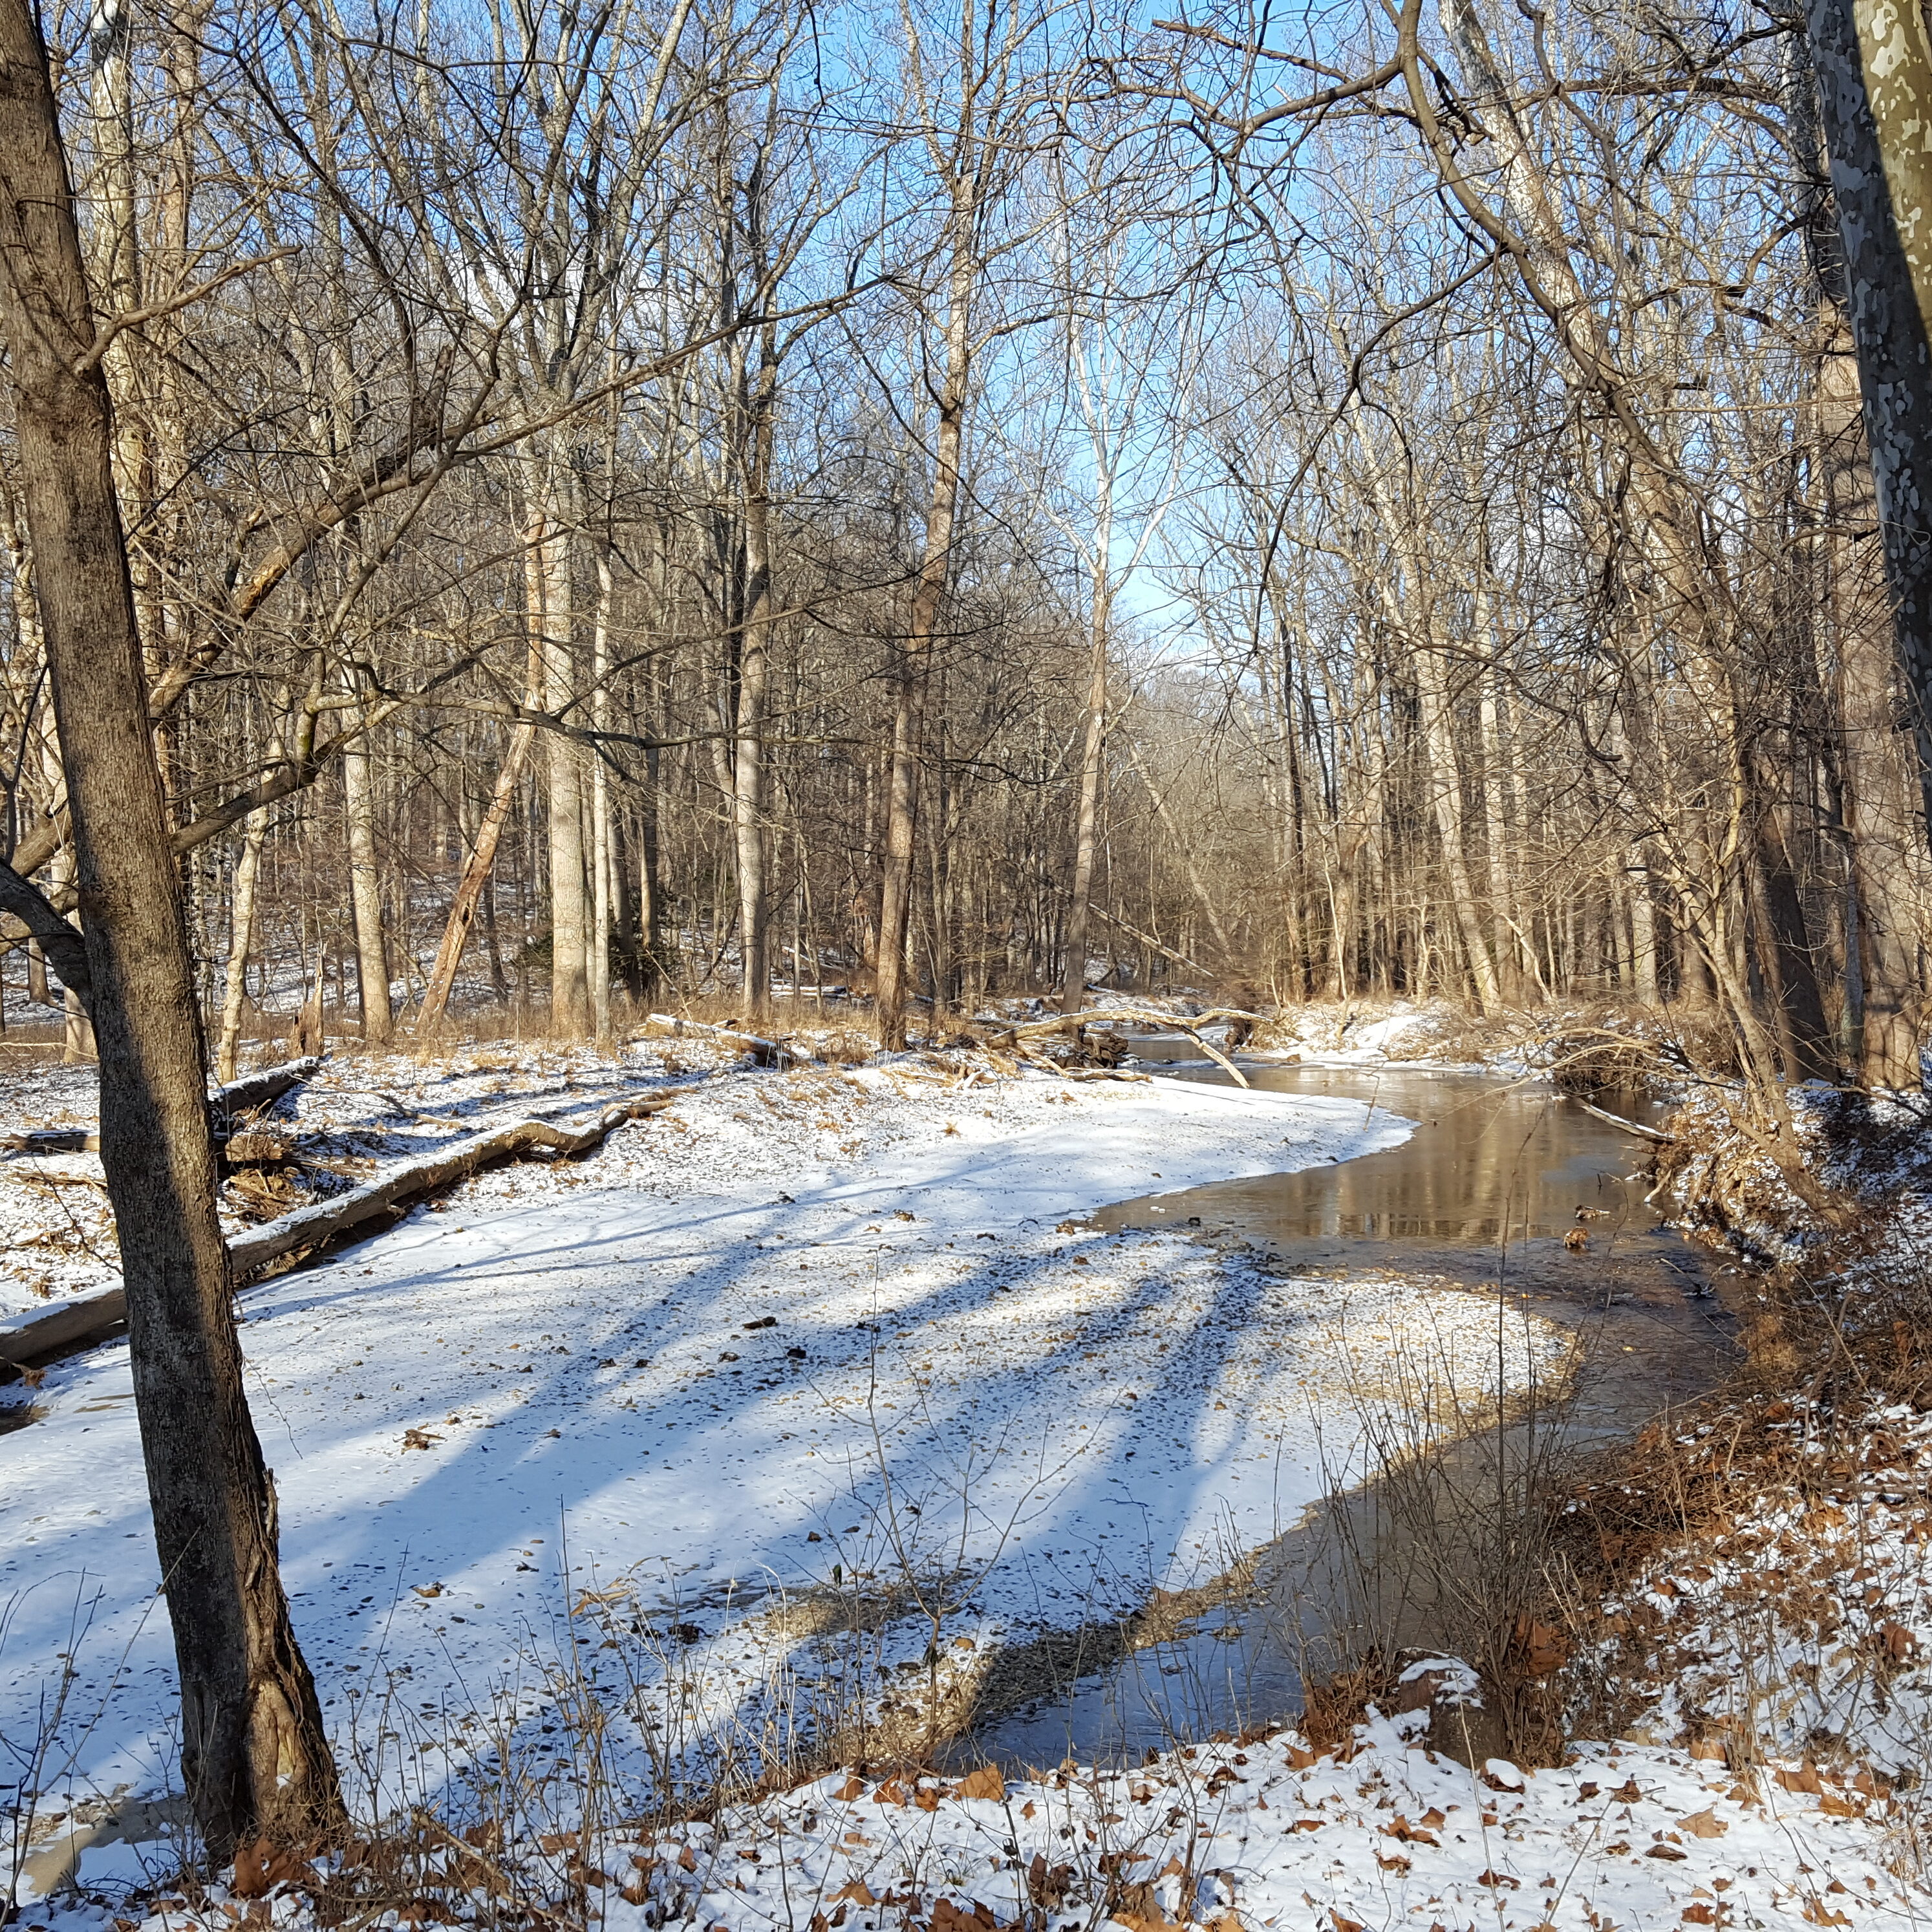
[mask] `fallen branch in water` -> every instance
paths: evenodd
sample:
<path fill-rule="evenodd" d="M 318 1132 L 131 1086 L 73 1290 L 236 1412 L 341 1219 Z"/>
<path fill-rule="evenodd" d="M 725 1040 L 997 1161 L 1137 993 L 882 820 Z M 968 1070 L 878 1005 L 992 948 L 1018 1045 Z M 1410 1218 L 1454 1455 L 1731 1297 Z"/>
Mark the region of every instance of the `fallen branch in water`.
<path fill-rule="evenodd" d="M 1060 1074 L 1068 1071 L 1030 1049 L 1030 1042 L 1058 1034 L 1076 1034 L 1096 1025 L 1120 1023 L 1148 1027 L 1158 1032 L 1179 1033 L 1191 1039 L 1204 1055 L 1224 1069 L 1237 1084 L 1246 1089 L 1250 1083 L 1232 1058 L 1203 1036 L 1201 1028 L 1221 1023 L 1244 1024 L 1250 1030 L 1262 1016 L 1240 1009 L 1216 1009 L 1190 1018 L 1151 1010 L 1112 1006 L 1036 1021 L 975 1030 L 974 1036 L 991 1054 L 1003 1048 L 1038 1068 Z"/>
<path fill-rule="evenodd" d="M 1642 1124 L 1573 1096 L 1569 1096 L 1586 1112 L 1599 1119 L 1629 1132 L 1667 1145 L 1674 1142 L 1676 1137 L 1666 1132 Z"/>

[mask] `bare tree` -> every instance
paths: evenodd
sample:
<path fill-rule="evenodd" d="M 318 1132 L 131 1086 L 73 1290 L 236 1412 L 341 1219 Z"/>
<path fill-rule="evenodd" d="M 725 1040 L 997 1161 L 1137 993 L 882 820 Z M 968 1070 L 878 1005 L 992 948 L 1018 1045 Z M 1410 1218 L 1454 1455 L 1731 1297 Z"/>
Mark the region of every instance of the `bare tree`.
<path fill-rule="evenodd" d="M 175 1635 L 182 1692 L 184 1776 L 202 1832 L 218 1858 L 250 1833 L 303 1844 L 336 1826 L 340 1804 L 313 1682 L 294 1640 L 278 1568 L 274 1493 L 248 1410 L 220 1224 L 199 1006 L 150 724 L 136 617 L 112 475 L 113 421 L 44 49 L 30 10 L 8 0 L 0 20 L 0 278 L 29 534 L 79 869 L 92 1011 L 101 1057 L 100 1150 L 118 1232 L 136 1400 L 161 1575 Z"/>

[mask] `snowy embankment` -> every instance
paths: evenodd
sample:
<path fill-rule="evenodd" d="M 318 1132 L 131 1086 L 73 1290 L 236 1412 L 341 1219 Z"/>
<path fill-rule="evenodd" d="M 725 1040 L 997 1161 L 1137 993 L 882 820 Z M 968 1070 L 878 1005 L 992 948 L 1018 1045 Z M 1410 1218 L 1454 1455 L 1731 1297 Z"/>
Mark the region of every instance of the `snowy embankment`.
<path fill-rule="evenodd" d="M 1864 1820 L 1868 1800 L 1850 1785 L 1797 1791 L 1678 1754 L 1590 1746 L 1563 1768 L 1526 1774 L 1497 1760 L 1479 1772 L 1415 1747 L 1413 1719 L 1364 1724 L 1348 1751 L 1316 1758 L 1290 1735 L 1183 1748 L 1125 1774 L 1060 1774 L 1029 1781 L 836 1778 L 634 1846 L 610 1838 L 589 1848 L 611 1879 L 598 1911 L 609 1932 L 679 1922 L 729 1932 L 842 1925 L 855 1932 L 928 1918 L 934 1932 L 980 1932 L 1030 1922 L 1070 1932 L 1106 1919 L 1130 1932 L 1166 1932 L 1190 1923 L 1218 1932 L 1310 1928 L 1333 1932 L 1403 1927 L 1589 1932 L 1692 1925 L 1789 1926 L 1921 1922 L 1927 1901 L 1887 1866 L 1885 1842 Z"/>
<path fill-rule="evenodd" d="M 735 1750 L 740 1772 L 769 1762 L 772 1725 L 878 1722 L 934 1680 L 957 1687 L 1033 1636 L 1206 1578 L 1300 1513 L 1380 1399 L 1390 1361 L 1479 1390 L 1496 1378 L 1494 1304 L 1412 1283 L 1283 1280 L 1171 1234 L 1106 1237 L 1070 1224 L 1100 1203 L 1385 1148 L 1407 1129 L 1352 1103 L 1180 1085 L 985 1080 L 933 1058 L 856 1071 L 723 1076 L 579 1166 L 500 1170 L 377 1240 L 250 1294 L 244 1331 L 259 1424 L 278 1477 L 289 1587 L 360 1814 L 420 1799 L 441 1822 L 382 1870 L 316 1869 L 370 1901 L 309 1902 L 314 1878 L 154 1895 L 175 1849 L 100 1829 L 110 1798 L 171 1788 L 172 1670 L 155 1588 L 123 1349 L 107 1347 L 48 1372 L 38 1420 L 0 1442 L 0 1737 L 21 1749 L 69 1658 L 74 1672 L 56 1747 L 43 1759 L 24 1922 L 57 1932 L 165 1932 L 250 1924 L 520 1922 L 726 1932 L 992 1932 L 1024 1919 L 1037 1932 L 1429 1928 L 1914 1923 L 1932 1914 L 1910 1881 L 1897 1806 L 1867 1774 L 1760 1766 L 1741 1727 L 1730 1753 L 1670 1743 L 1687 1715 L 1661 1684 L 1651 1743 L 1582 1746 L 1560 1770 L 1472 1772 L 1422 1749 L 1412 1719 L 1371 1717 L 1340 1752 L 1317 1756 L 1292 1735 L 1189 1747 L 1126 1774 L 834 1774 L 676 1829 L 580 1828 L 593 1761 L 599 1816 L 619 1817 L 652 1785 L 652 1753 Z M 652 1070 L 532 1057 L 521 1069 L 347 1062 L 300 1103 L 318 1137 L 393 1148 L 397 1108 L 465 1124 L 572 1089 L 590 1102 Z M 1644 1594 L 1664 1622 L 1754 1569 L 1750 1544 Z M 1748 1618 L 1724 1642 L 1696 1615 L 1675 1637 L 1736 1677 L 1750 1664 Z M 1879 1640 L 1907 1650 L 1891 1573 L 1877 1564 Z M 1511 1369 L 1548 1368 L 1560 1339 L 1530 1328 Z M 80 1848 L 81 1894 L 46 1896 Z M 1919 1525 L 1900 1514 L 1900 1588 Z"/>
<path fill-rule="evenodd" d="M 1174 1235 L 1106 1236 L 1063 1223 L 1109 1201 L 1365 1153 L 1399 1142 L 1408 1124 L 1348 1102 L 1147 1082 L 999 1080 L 932 1058 L 857 1070 L 721 1074 L 580 1165 L 502 1168 L 330 1262 L 253 1290 L 243 1306 L 252 1399 L 280 1498 L 283 1559 L 298 1629 L 345 1756 L 380 1758 L 382 1796 L 415 1796 L 498 1760 L 480 1720 L 491 1709 L 541 1760 L 554 1697 L 543 1676 L 590 1605 L 656 1649 L 643 1688 L 656 1728 L 628 1734 L 638 1773 L 668 1736 L 704 1760 L 806 1700 L 842 1714 L 892 1706 L 884 1680 L 941 1636 L 963 1660 L 1210 1577 L 1302 1513 L 1351 1448 L 1354 1401 L 1376 1401 L 1374 1366 L 1403 1340 L 1472 1396 L 1496 1377 L 1494 1307 L 1482 1298 L 1384 1284 L 1281 1280 Z M 173 1768 L 172 1652 L 156 1588 L 124 1346 L 56 1365 L 33 1396 L 41 1418 L 0 1438 L 0 1702 L 11 1742 L 70 1657 L 58 1798 L 166 1790 Z M 347 1060 L 297 1102 L 298 1122 L 352 1136 L 356 1110 L 455 1116 L 429 1089 L 477 1082 L 473 1071 Z M 1561 1339 L 1534 1329 L 1512 1370 L 1550 1373 Z M 586 1098 L 661 1067 L 641 1058 L 579 1082 Z M 844 1644 L 855 1592 L 868 1654 Z"/>

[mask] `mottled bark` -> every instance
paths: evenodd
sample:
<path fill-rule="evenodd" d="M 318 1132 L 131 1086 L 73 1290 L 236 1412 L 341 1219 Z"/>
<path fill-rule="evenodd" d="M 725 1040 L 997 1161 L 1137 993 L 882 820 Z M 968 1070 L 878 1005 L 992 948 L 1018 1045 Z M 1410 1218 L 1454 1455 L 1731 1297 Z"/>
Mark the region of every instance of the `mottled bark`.
<path fill-rule="evenodd" d="M 1855 348 L 1840 310 L 1832 304 L 1820 316 L 1829 327 L 1816 383 L 1820 464 L 1832 533 L 1822 545 L 1837 654 L 1835 706 L 1840 731 L 1840 801 L 1848 844 L 1850 900 L 1846 923 L 1847 996 L 1852 998 L 1852 1048 L 1861 1080 L 1869 1087 L 1894 1088 L 1917 1084 L 1922 992 L 1917 970 L 1928 854 L 1918 805 L 1918 763 L 1900 656 L 1885 617 L 1888 607 L 1883 548 L 1845 534 L 1879 521 L 1862 420 Z"/>
<path fill-rule="evenodd" d="M 1101 534 L 1096 538 L 1093 580 L 1088 691 L 1076 836 L 1075 876 L 1068 918 L 1066 962 L 1060 1004 L 1064 1014 L 1078 1013 L 1084 1006 L 1089 939 L 1089 911 L 1097 844 L 1108 698 L 1108 639 L 1111 604 L 1107 520 L 1103 520 Z"/>
<path fill-rule="evenodd" d="M 225 1083 L 236 1078 L 239 1037 L 246 1004 L 246 972 L 253 942 L 258 881 L 270 814 L 265 809 L 251 814 L 245 822 L 243 848 L 237 862 L 231 896 L 230 936 L 216 1060 L 218 1079 Z"/>
<path fill-rule="evenodd" d="M 748 1015 L 759 1018 L 769 1012 L 770 968 L 765 730 L 773 616 L 773 572 L 770 498 L 776 398 L 777 344 L 776 329 L 761 331 L 759 364 L 749 379 L 740 460 L 742 467 L 744 585 L 742 603 L 731 797 L 740 898 L 740 928 L 742 984 Z"/>
<path fill-rule="evenodd" d="M 343 754 L 343 775 L 352 914 L 356 948 L 362 1034 L 365 1042 L 386 1042 L 392 1030 L 389 976 L 375 833 L 375 800 L 370 759 L 360 740 Z"/>
<path fill-rule="evenodd" d="M 876 1019 L 881 1044 L 894 1049 L 903 1048 L 911 974 L 908 942 L 913 886 L 918 790 L 918 762 L 926 682 L 950 569 L 960 486 L 964 426 L 972 361 L 970 313 L 976 265 L 973 250 L 974 212 L 968 179 L 962 176 L 956 196 L 952 272 L 945 340 L 946 362 L 938 398 L 932 483 L 910 623 L 899 650 L 896 682 L 876 978 Z"/>
<path fill-rule="evenodd" d="M 588 962 L 590 1006 L 594 1036 L 601 1042 L 608 1039 L 611 1023 L 610 996 L 613 909 L 613 839 L 608 772 L 601 754 L 594 757 L 590 767 L 590 830 L 591 885 L 591 915 Z M 600 548 L 596 560 L 598 586 L 592 642 L 592 721 L 594 729 L 610 728 L 609 634 L 614 579 L 608 548 Z"/>
<path fill-rule="evenodd" d="M 562 734 L 550 734 L 544 748 L 550 874 L 551 1021 L 560 1030 L 580 1033 L 589 1022 L 589 927 L 583 758 L 576 742 Z M 574 585 L 568 479 L 556 476 L 554 464 L 542 472 L 547 500 L 538 517 L 530 562 L 530 602 L 543 642 L 544 707 L 554 714 L 566 710 L 576 697 Z"/>

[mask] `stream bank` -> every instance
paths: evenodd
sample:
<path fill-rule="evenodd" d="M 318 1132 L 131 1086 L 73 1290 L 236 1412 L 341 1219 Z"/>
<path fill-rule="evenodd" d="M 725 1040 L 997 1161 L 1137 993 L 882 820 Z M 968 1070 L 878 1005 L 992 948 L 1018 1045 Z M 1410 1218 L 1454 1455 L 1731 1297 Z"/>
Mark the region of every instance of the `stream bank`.
<path fill-rule="evenodd" d="M 1129 1522 L 1144 1469 L 1246 1502 L 1306 1444 L 1281 1372 L 1348 1290 L 1279 1222 L 1208 1242 L 1084 1228 L 1126 1166 L 1199 1188 L 1155 1203 L 1210 1225 L 1206 1177 L 1300 1158 L 1349 1175 L 1402 1137 L 1334 1096 L 1189 1096 L 1186 1085 L 986 1085 L 932 1071 L 912 1093 L 903 1071 L 854 1082 L 730 1078 L 691 1106 L 685 1126 L 626 1129 L 604 1158 L 626 1181 L 572 1186 L 537 1210 L 530 1174 L 506 1174 L 342 1260 L 280 1284 L 245 1338 L 284 1480 L 284 1544 L 304 1643 L 324 1656 L 325 1695 L 370 1679 L 364 1718 L 331 1705 L 344 1755 L 400 1786 L 436 1825 L 270 1902 L 286 1932 L 344 1922 L 502 1922 L 509 1903 L 542 1923 L 766 1932 L 774 1925 L 1088 1928 L 1448 1925 L 1601 1932 L 1604 1925 L 1916 1922 L 1925 1899 L 1900 1874 L 1911 1818 L 1862 1771 L 1752 1758 L 1713 1728 L 1714 1689 L 1673 1667 L 1646 1731 L 1597 1730 L 1557 1770 L 1470 1769 L 1423 1750 L 1412 1720 L 1370 1718 L 1325 1752 L 1306 1734 L 1188 1745 L 1126 1772 L 1073 1767 L 1037 1780 L 944 1779 L 863 1761 L 765 1798 L 650 1814 L 606 1802 L 631 1692 L 575 1678 L 596 1715 L 596 1808 L 557 1700 L 538 1694 L 488 1714 L 514 1740 L 516 1775 L 466 1782 L 448 1714 L 473 1711 L 494 1652 L 527 1669 L 530 1622 L 592 1617 L 580 1654 L 601 1672 L 651 1660 L 634 1632 L 652 1622 L 712 1712 L 760 1724 L 766 1664 L 728 1606 L 761 1568 L 747 1530 L 791 1529 L 789 1569 L 863 1560 L 883 1518 L 837 1468 L 874 1438 L 866 1406 L 942 1472 L 940 1421 L 984 1438 L 988 1394 L 1021 1426 L 1091 1418 L 1093 1479 L 1024 1522 L 1032 1594 L 1059 1577 L 1052 1558 Z M 1920 1431 L 1900 1423 L 1834 1474 L 1844 1511 L 1828 1538 L 1806 1528 L 1811 1421 L 1767 1403 L 1760 1435 L 1784 1444 L 1792 1492 L 1688 1552 L 1658 1542 L 1628 1621 L 1654 1614 L 1714 1678 L 1754 1681 L 1711 1610 L 1797 1540 L 1837 1569 L 1844 1641 L 1874 1660 L 1906 1644 L 1880 1687 L 1902 1720 L 1919 1711 L 1909 1650 L 1932 1626 L 1903 1600 L 1928 1527 L 1910 1506 Z M 3 1453 L 32 1461 L 37 1488 L 12 1522 L 58 1570 L 120 1582 L 140 1525 L 124 1381 L 106 1350 L 49 1372 L 45 1423 L 10 1437 Z M 180 1932 L 260 1916 L 219 1885 L 170 1889 L 170 1846 L 88 1845 L 78 1894 L 29 1906 L 47 1932 Z M 49 1803 L 167 1766 L 166 1729 L 139 1729 L 170 1691 L 164 1659 L 112 1627 L 136 1606 L 110 1587 L 77 1670 L 83 1693 L 100 1649 L 129 1658 L 130 1696 L 81 1712 L 94 1751 Z M 586 1566 L 583 1550 L 621 1551 L 620 1532 L 700 1559 L 682 1576 Z M 863 1158 L 802 1187 L 835 1106 L 843 1141 L 872 1126 Z M 1840 1678 L 1827 1672 L 1790 1721 L 1845 1724 Z M 674 1371 L 676 1387 L 633 1408 L 634 1353 Z M 1477 1274 L 1441 1301 L 1510 1317 Z M 388 1395 L 363 1357 L 428 1366 Z M 1606 1320 L 1647 1319 L 1634 1287 L 1601 1294 Z M 488 1866 L 449 1856 L 448 1833 L 497 1848 Z M 730 1465 L 750 1448 L 774 1478 L 755 1492 Z M 403 1454 L 394 1432 L 412 1417 L 436 1443 Z M 1730 1444 L 1699 1424 L 1689 1432 L 1720 1470 Z M 574 1570 L 546 1553 L 562 1525 L 578 1550 Z M 542 1359 L 512 1354 L 541 1312 Z M 1574 1285 L 1550 1254 L 1547 1306 Z M 72 1642 L 46 1622 L 48 1672 Z"/>
<path fill-rule="evenodd" d="M 1739 1270 L 1686 1244 L 1647 1197 L 1646 1145 L 1546 1085 L 1460 1072 L 1244 1064 L 1257 1090 L 1358 1102 L 1417 1124 L 1399 1146 L 1296 1172 L 1226 1180 L 1117 1203 L 1092 1217 L 1107 1231 L 1180 1228 L 1283 1277 L 1348 1282 L 1393 1276 L 1492 1297 L 1500 1330 L 1530 1317 L 1556 1324 L 1574 1338 L 1574 1366 L 1563 1387 L 1442 1449 L 1386 1432 L 1355 1458 L 1330 1465 L 1329 1497 L 1250 1557 L 1216 1606 L 1091 1671 L 979 1725 L 958 1750 L 1002 1762 L 1129 1763 L 1183 1739 L 1240 1732 L 1300 1715 L 1304 1687 L 1366 1655 L 1453 1648 L 1478 1610 L 1463 1579 L 1526 1556 L 1488 1546 L 1501 1531 L 1496 1498 L 1546 1486 L 1592 1454 L 1630 1442 L 1647 1424 L 1708 1395 L 1738 1364 L 1736 1325 L 1729 1310 Z M 1134 1057 L 1179 1080 L 1225 1086 L 1227 1074 L 1190 1060 L 1185 1041 L 1136 1040 Z M 1612 1096 L 1610 1109 L 1648 1125 L 1660 1112 L 1634 1094 Z M 1400 1372 L 1422 1393 L 1428 1364 L 1411 1361 Z"/>

